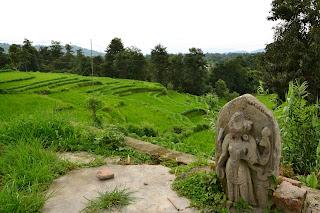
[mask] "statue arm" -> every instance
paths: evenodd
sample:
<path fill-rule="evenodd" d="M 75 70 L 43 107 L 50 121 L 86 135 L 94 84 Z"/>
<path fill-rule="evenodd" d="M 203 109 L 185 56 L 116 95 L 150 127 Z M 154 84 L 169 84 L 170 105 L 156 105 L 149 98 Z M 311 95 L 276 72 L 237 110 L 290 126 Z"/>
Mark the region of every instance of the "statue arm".
<path fill-rule="evenodd" d="M 269 161 L 270 156 L 271 152 L 271 146 L 270 142 L 269 137 L 271 134 L 270 128 L 266 127 L 262 130 L 262 138 L 259 144 L 259 146 L 263 147 L 264 148 L 263 152 L 260 156 L 260 165 L 266 165 Z"/>
<path fill-rule="evenodd" d="M 227 135 L 224 140 L 222 144 L 222 152 L 217 163 L 217 173 L 220 179 L 224 178 L 225 174 L 224 170 L 224 166 L 229 157 L 228 148 L 229 144 L 228 135 Z"/>

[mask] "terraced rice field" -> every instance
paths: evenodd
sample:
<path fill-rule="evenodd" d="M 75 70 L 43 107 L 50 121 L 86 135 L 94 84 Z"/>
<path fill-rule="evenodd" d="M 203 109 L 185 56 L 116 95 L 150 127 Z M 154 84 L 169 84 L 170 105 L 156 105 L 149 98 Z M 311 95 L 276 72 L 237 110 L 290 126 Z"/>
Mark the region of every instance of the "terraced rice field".
<path fill-rule="evenodd" d="M 207 119 L 205 105 L 200 97 L 185 94 L 181 94 L 174 91 L 168 90 L 158 83 L 154 83 L 122 79 L 116 79 L 101 77 L 86 77 L 77 75 L 57 73 L 21 72 L 0 72 L 0 122 L 5 122 L 14 119 L 22 119 L 39 116 L 43 118 L 58 117 L 68 120 L 70 122 L 83 125 L 92 125 L 90 112 L 86 108 L 86 101 L 91 97 L 95 97 L 103 102 L 103 107 L 98 113 L 105 125 L 113 124 L 128 129 L 130 133 L 136 133 L 134 129 L 147 127 L 153 129 L 158 133 L 156 137 L 144 137 L 144 139 L 170 148 L 195 154 L 210 156 L 213 152 L 213 144 L 214 132 L 208 128 L 209 121 Z"/>

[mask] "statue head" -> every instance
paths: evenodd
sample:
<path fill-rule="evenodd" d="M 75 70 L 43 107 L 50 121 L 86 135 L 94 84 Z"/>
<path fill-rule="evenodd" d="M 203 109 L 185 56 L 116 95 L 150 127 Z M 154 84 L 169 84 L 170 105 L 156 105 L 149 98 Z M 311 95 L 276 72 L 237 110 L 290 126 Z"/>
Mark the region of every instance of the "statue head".
<path fill-rule="evenodd" d="M 245 119 L 244 113 L 242 112 L 235 112 L 231 117 L 229 123 L 228 121 L 228 125 L 230 133 L 237 135 L 242 135 L 242 134 L 250 132 L 250 131 L 252 128 L 253 122 L 249 120 Z"/>

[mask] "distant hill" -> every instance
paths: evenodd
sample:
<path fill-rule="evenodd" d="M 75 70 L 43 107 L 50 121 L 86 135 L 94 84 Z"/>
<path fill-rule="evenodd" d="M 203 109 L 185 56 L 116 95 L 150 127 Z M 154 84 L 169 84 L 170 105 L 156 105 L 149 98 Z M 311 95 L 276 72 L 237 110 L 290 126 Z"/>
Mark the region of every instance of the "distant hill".
<path fill-rule="evenodd" d="M 78 49 L 82 49 L 83 54 L 86 56 L 90 56 L 91 52 L 90 49 L 85 48 L 74 45 L 71 45 L 73 49 L 75 55 Z M 6 43 L 0 43 L 0 47 L 2 47 L 5 51 L 5 53 L 8 53 L 8 51 L 10 44 Z M 92 50 L 92 55 L 95 56 L 102 56 L 106 53 L 104 53 L 98 51 Z M 45 45 L 36 45 L 34 46 L 38 49 L 42 46 L 47 46 Z M 65 49 L 62 50 L 65 51 Z"/>

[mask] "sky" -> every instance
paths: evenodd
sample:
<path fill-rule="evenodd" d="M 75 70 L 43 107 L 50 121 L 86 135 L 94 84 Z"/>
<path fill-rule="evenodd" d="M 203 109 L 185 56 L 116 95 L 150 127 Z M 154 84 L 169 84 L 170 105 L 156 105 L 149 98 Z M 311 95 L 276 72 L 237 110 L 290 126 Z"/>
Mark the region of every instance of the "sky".
<path fill-rule="evenodd" d="M 276 24 L 267 20 L 271 6 L 271 0 L 27 0 L 0 0 L 0 42 L 15 43 L 21 43 L 25 37 L 35 44 L 50 44 L 51 40 L 59 41 L 63 44 L 69 43 L 90 49 L 90 39 L 92 39 L 94 50 L 104 51 L 112 38 L 117 37 L 121 38 L 125 46 L 136 46 L 145 54 L 150 53 L 152 48 L 159 43 L 166 46 L 169 53 L 188 52 L 188 48 L 195 47 L 200 48 L 205 52 L 252 51 L 263 48 L 274 39 L 272 27 Z"/>

